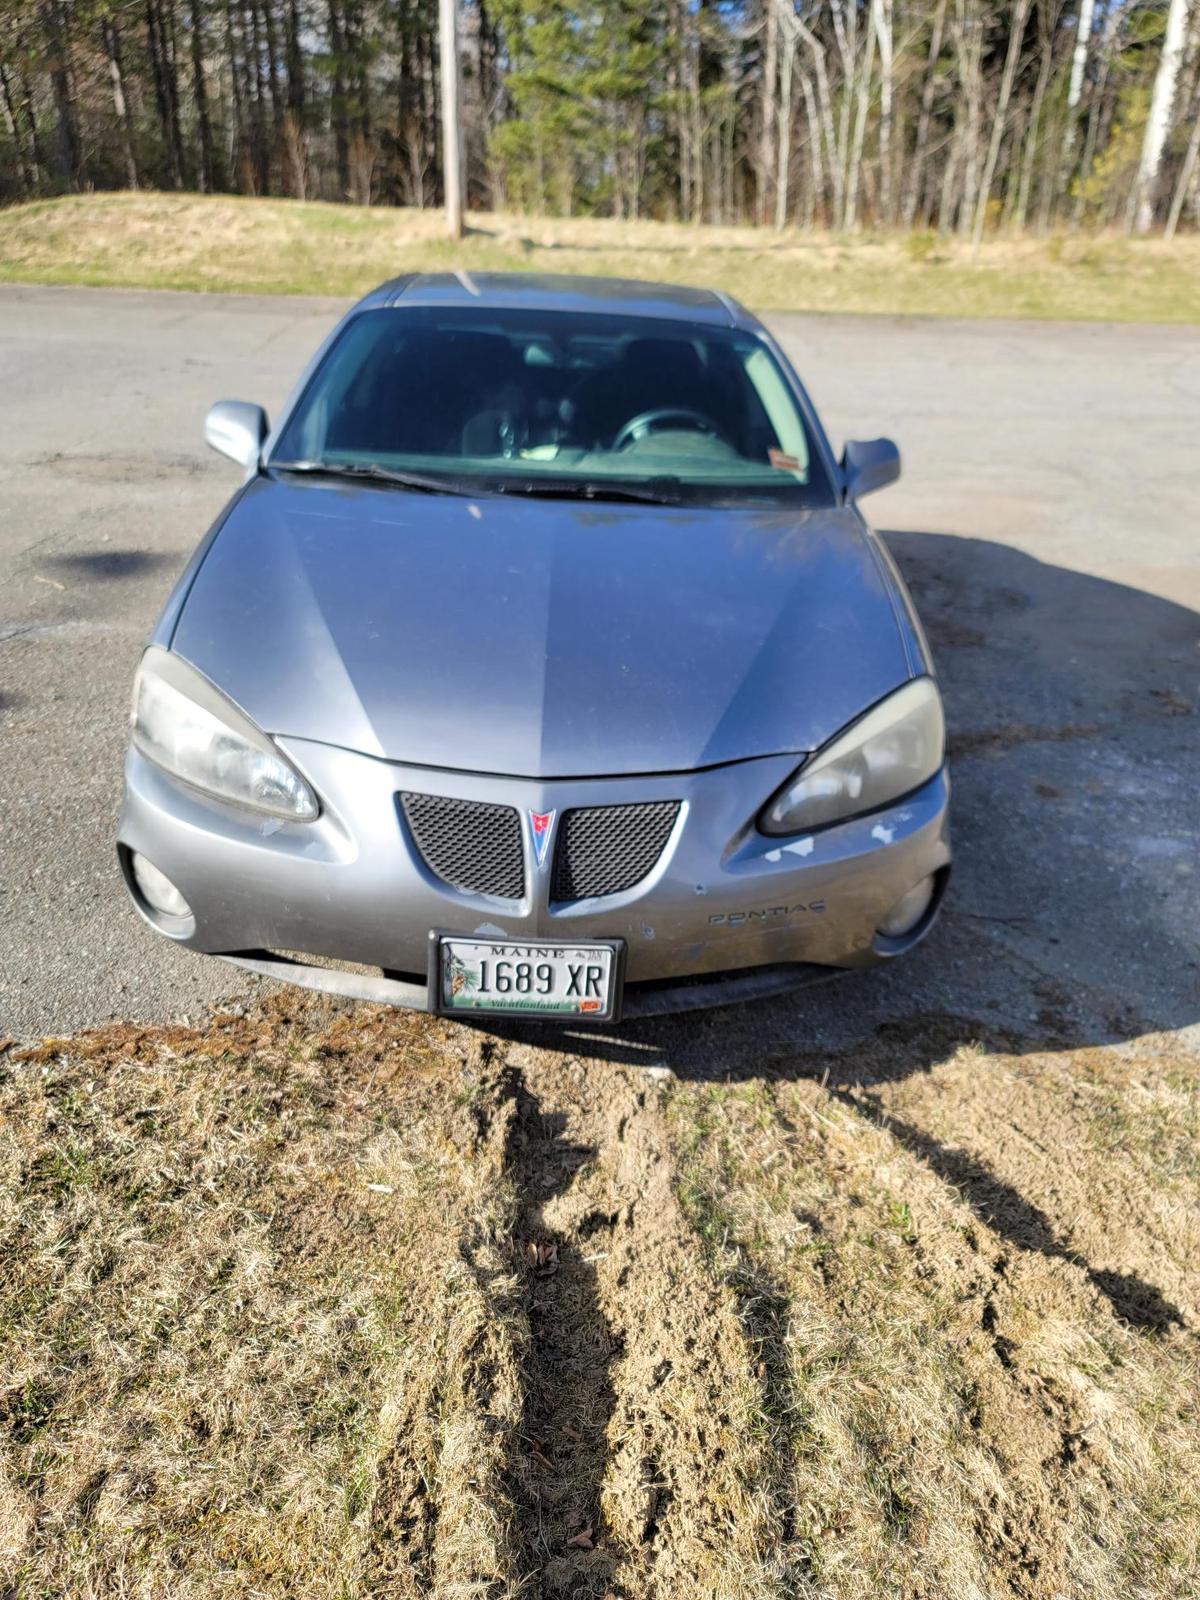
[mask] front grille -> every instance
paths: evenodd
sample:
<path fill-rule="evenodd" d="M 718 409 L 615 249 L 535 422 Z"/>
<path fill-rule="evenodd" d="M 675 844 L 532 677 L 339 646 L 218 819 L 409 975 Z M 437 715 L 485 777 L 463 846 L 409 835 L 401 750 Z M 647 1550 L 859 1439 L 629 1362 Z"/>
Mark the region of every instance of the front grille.
<path fill-rule="evenodd" d="M 552 900 L 562 902 L 615 894 L 634 886 L 652 871 L 665 847 L 680 810 L 679 801 L 656 801 L 632 804 L 577 808 L 565 812 L 560 825 L 552 881 Z"/>
<path fill-rule="evenodd" d="M 465 891 L 519 900 L 524 892 L 524 866 L 520 822 L 517 810 L 503 805 L 406 792 L 400 796 L 404 816 L 420 854 L 431 871 L 452 886 Z"/>

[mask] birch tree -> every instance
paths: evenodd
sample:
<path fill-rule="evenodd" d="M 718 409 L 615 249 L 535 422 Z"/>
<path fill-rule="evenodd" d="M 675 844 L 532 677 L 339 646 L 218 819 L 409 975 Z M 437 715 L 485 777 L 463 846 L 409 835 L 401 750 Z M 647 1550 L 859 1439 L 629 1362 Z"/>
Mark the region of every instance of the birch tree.
<path fill-rule="evenodd" d="M 1173 238 L 1177 229 L 1185 203 L 1193 190 L 1200 161 L 1200 89 L 1197 90 L 1191 113 L 1191 132 L 1170 207 L 1164 233 L 1167 239 Z"/>
<path fill-rule="evenodd" d="M 997 102 L 993 113 L 991 135 L 974 215 L 973 238 L 976 247 L 980 243 L 985 226 L 987 209 L 1003 137 L 1011 94 L 1031 0 L 1016 0 L 1015 14 L 1009 31 L 1008 44 Z"/>
<path fill-rule="evenodd" d="M 1187 0 L 1170 0 L 1163 46 L 1155 78 L 1135 188 L 1134 230 L 1141 235 L 1149 232 L 1152 224 L 1161 160 L 1168 133 L 1177 80 L 1182 58 L 1187 6 Z"/>
<path fill-rule="evenodd" d="M 938 0 L 931 30 L 929 47 L 921 93 L 914 154 L 910 164 L 902 210 L 902 223 L 907 228 L 912 228 L 920 201 L 925 172 L 934 99 L 936 88 L 947 6 L 947 0 Z"/>
<path fill-rule="evenodd" d="M 893 13 L 892 0 L 872 0 L 873 25 L 880 56 L 880 109 L 878 143 L 880 186 L 880 216 L 886 226 L 892 219 L 892 147 L 894 58 L 893 53 Z"/>

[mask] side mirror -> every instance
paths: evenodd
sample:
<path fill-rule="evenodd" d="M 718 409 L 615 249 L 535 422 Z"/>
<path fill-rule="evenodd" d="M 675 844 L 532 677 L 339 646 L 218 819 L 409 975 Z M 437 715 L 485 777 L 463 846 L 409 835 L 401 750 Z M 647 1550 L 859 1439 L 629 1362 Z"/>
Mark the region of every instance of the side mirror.
<path fill-rule="evenodd" d="M 867 441 L 848 441 L 845 446 L 842 462 L 847 498 L 856 499 L 887 486 L 899 479 L 901 466 L 899 449 L 891 439 L 880 438 Z"/>
<path fill-rule="evenodd" d="M 204 431 L 205 440 L 210 447 L 248 469 L 255 467 L 269 430 L 267 415 L 261 406 L 239 401 L 221 401 L 212 406 L 207 414 Z"/>

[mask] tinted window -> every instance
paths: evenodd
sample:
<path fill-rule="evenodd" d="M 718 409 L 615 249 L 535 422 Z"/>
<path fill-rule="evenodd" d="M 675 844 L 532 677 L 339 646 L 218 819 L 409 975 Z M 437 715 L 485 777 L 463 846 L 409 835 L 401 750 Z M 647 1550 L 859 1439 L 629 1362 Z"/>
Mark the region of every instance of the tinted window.
<path fill-rule="evenodd" d="M 752 333 L 661 320 L 560 312 L 477 309 L 374 309 L 353 319 L 322 364 L 273 452 L 272 464 L 300 461 L 440 474 L 477 487 L 562 486 L 664 484 L 683 498 L 714 503 L 829 500 L 831 491 L 789 384 L 767 346 Z"/>

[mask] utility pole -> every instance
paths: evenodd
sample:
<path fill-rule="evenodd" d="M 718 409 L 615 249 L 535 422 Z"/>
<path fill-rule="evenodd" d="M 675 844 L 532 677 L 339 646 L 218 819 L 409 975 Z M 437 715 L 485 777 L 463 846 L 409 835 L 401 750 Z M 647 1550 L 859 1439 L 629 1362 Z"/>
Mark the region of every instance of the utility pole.
<path fill-rule="evenodd" d="M 461 239 L 464 233 L 463 210 L 463 159 L 461 141 L 459 42 L 458 29 L 458 0 L 439 0 L 440 59 L 443 141 L 443 176 L 448 233 L 452 239 Z"/>

